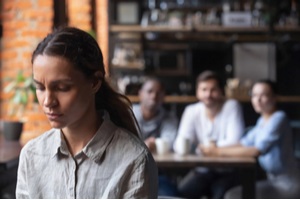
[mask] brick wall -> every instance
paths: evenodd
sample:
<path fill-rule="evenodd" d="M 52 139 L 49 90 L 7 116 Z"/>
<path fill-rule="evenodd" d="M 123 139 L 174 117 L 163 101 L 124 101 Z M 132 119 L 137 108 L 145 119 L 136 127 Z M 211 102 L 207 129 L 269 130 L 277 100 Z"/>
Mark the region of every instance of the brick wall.
<path fill-rule="evenodd" d="M 67 3 L 68 16 L 69 22 L 68 22 L 70 27 L 71 26 L 79 28 L 86 31 L 90 31 L 92 29 L 91 26 L 91 4 L 90 0 L 68 0 Z"/>
<path fill-rule="evenodd" d="M 109 67 L 108 69 L 109 63 L 108 59 L 109 51 L 109 41 L 108 43 L 109 37 L 109 26 L 108 21 L 109 23 L 108 14 L 108 1 L 110 0 L 96 0 L 96 23 L 97 31 L 96 29 L 97 35 L 97 39 L 103 54 L 104 59 L 104 63 L 107 74 L 108 76 L 109 74 Z"/>
<path fill-rule="evenodd" d="M 0 19 L 2 20 L 3 28 L 3 36 L 1 40 L 0 56 L 1 66 L 0 74 L 1 82 L 1 119 L 3 120 L 11 118 L 8 114 L 8 102 L 12 94 L 7 94 L 3 92 L 3 88 L 7 83 L 2 79 L 5 77 L 15 77 L 17 73 L 20 69 L 24 70 L 26 75 L 30 76 L 32 72 L 32 68 L 30 61 L 32 52 L 35 48 L 39 41 L 52 31 L 54 14 L 53 3 L 54 0 L 1 0 L 2 6 Z M 41 134 L 50 128 L 48 121 L 39 106 L 34 104 L 29 104 L 24 114 L 26 121 L 22 136 L 22 140 L 24 143 L 33 138 Z M 77 27 L 87 31 L 91 31 L 91 4 L 90 0 L 66 0 L 68 13 L 69 25 Z M 100 45 L 103 51 L 106 66 L 107 66 L 108 48 L 108 20 L 107 16 L 108 0 L 96 0 L 97 20 L 97 37 Z"/>
<path fill-rule="evenodd" d="M 91 23 L 92 19 L 92 15 L 91 0 L 68 0 L 67 2 L 69 22 L 69 25 L 80 28 L 88 32 L 92 30 L 92 26 Z M 108 0 L 95 0 L 96 12 L 96 25 L 97 29 L 95 30 L 97 39 L 101 49 L 104 56 L 104 62 L 106 69 L 109 75 L 108 64 L 108 36 Z"/>
<path fill-rule="evenodd" d="M 2 13 L 3 35 L 1 42 L 1 83 L 3 87 L 8 83 L 2 79 L 5 77 L 15 77 L 17 73 L 20 69 L 24 70 L 26 75 L 30 77 L 32 70 L 30 61 L 32 52 L 35 48 L 38 42 L 51 31 L 53 18 L 52 0 L 2 0 L 2 8 L 1 15 Z M 25 142 L 28 139 L 38 135 L 49 128 L 49 124 L 38 106 L 30 104 L 24 114 L 26 121 L 22 138 Z M 1 89 L 1 119 L 9 119 L 12 117 L 8 115 L 8 102 L 11 96 L 12 95 L 4 93 Z"/>

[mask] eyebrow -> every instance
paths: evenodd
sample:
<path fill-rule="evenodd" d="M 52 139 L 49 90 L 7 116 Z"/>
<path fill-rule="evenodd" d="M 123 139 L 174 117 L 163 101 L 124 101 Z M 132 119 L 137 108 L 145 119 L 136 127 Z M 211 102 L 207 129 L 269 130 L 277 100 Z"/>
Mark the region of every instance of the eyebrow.
<path fill-rule="evenodd" d="M 70 79 L 59 79 L 61 80 L 56 80 L 51 82 L 51 84 L 55 84 L 63 82 L 67 82 L 71 83 L 73 81 Z M 34 79 L 33 80 L 35 84 L 43 85 L 44 84 Z"/>

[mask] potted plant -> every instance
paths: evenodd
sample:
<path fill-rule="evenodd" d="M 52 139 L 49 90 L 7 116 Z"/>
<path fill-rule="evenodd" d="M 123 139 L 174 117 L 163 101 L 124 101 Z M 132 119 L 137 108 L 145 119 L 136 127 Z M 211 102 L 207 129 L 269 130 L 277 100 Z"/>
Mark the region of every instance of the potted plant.
<path fill-rule="evenodd" d="M 8 120 L 3 120 L 3 134 L 6 140 L 19 140 L 23 129 L 23 124 L 26 120 L 24 114 L 25 110 L 30 102 L 35 103 L 37 102 L 37 98 L 35 94 L 35 88 L 33 82 L 32 76 L 25 76 L 23 71 L 21 69 L 15 77 L 11 78 L 5 78 L 4 81 L 9 83 L 4 87 L 4 92 L 12 95 L 8 103 L 7 111 L 9 118 Z"/>

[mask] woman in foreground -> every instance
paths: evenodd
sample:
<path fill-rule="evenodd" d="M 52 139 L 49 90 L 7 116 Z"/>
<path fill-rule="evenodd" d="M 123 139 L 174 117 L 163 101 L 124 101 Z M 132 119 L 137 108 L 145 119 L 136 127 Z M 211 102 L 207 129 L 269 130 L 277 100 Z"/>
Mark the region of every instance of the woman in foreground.
<path fill-rule="evenodd" d="M 20 158 L 16 194 L 17 198 L 49 199 L 58 198 L 86 198 L 90 199 L 101 198 L 157 198 L 157 168 L 151 154 L 138 136 L 138 127 L 127 98 L 113 90 L 106 81 L 102 53 L 95 39 L 87 33 L 79 29 L 66 27 L 49 34 L 37 47 L 32 56 L 33 74 L 38 101 L 53 128 L 26 144 L 22 150 Z"/>

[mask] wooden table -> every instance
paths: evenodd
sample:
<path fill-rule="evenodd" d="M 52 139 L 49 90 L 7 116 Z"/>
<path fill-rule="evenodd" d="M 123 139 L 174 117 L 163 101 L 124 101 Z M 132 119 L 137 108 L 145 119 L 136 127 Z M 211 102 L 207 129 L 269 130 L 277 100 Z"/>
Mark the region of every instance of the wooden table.
<path fill-rule="evenodd" d="M 18 163 L 20 152 L 22 148 L 22 146 L 19 141 L 8 141 L 3 138 L 1 134 L 0 137 L 0 171 L 5 170 L 7 170 L 17 165 Z"/>
<path fill-rule="evenodd" d="M 171 153 L 164 155 L 153 155 L 159 169 L 160 168 L 167 169 L 171 171 L 173 170 L 186 169 L 192 169 L 201 166 L 205 167 L 222 168 L 235 168 L 239 170 L 241 178 L 242 190 L 242 198 L 246 198 L 251 199 L 255 198 L 255 192 L 256 170 L 256 159 L 248 157 L 206 157 L 199 155 L 190 155 L 182 156 Z"/>

